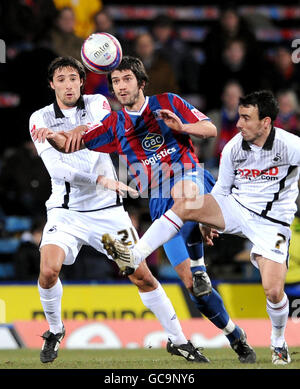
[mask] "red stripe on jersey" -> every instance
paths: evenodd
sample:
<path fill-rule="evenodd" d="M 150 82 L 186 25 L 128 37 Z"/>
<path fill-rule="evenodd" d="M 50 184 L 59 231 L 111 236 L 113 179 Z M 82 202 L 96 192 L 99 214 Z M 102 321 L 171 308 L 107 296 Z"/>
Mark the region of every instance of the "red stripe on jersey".
<path fill-rule="evenodd" d="M 148 103 L 143 113 L 142 114 L 143 119 L 146 126 L 151 133 L 157 133 L 161 134 L 161 130 L 157 121 Z M 148 165 L 147 167 L 150 174 L 148 182 L 149 187 L 153 188 L 159 185 L 159 181 L 156 180 L 154 172 L 152 169 L 151 165 Z M 165 156 L 163 162 L 166 162 L 170 166 L 171 162 L 170 158 L 166 158 Z M 164 148 L 162 146 L 160 149 L 156 150 L 156 152 L 158 152 Z M 163 164 L 162 171 L 164 171 L 164 166 Z M 150 158 L 148 157 L 146 156 L 146 158 Z"/>
<path fill-rule="evenodd" d="M 204 114 L 195 108 L 193 111 L 188 108 L 181 99 L 174 95 L 173 99 L 173 103 L 175 107 L 180 113 L 185 120 L 190 123 L 195 123 L 204 119 L 208 119 L 208 117 Z"/>
<path fill-rule="evenodd" d="M 141 146 L 141 142 L 137 135 L 131 136 L 131 135 L 135 130 L 134 125 L 131 119 L 129 113 L 128 115 L 124 108 L 122 110 L 124 114 L 125 119 L 125 137 L 132 150 L 136 156 L 138 161 L 144 160 L 148 158 Z M 137 174 L 135 170 L 129 162 L 127 156 L 126 159 L 132 175 L 137 179 L 138 183 L 138 188 L 142 193 L 146 188 L 141 188 L 141 182 L 138 178 L 139 174 Z M 144 173 L 148 178 L 148 185 L 150 185 L 151 179 L 151 166 L 145 166 L 141 161 L 138 168 L 143 167 Z M 121 154 L 125 154 L 121 148 L 121 144 L 120 146 Z M 126 130 L 130 128 L 133 128 L 127 132 Z"/>
<path fill-rule="evenodd" d="M 194 151 L 194 148 L 191 140 L 189 136 L 177 132 L 173 130 L 171 130 L 177 142 L 180 152 L 181 156 L 180 160 L 184 165 L 188 165 L 191 169 L 194 165 L 193 161 L 199 162 L 197 157 Z M 182 116 L 189 122 L 193 123 L 199 121 L 191 112 L 181 100 L 175 95 L 173 102 L 177 102 L 174 104 Z M 176 114 L 169 100 L 168 94 L 162 94 L 156 96 L 162 109 L 168 109 Z M 190 159 L 188 152 L 191 154 L 194 159 L 194 161 Z M 186 117 L 190 117 L 190 121 L 188 118 Z"/>
<path fill-rule="evenodd" d="M 85 134 L 82 139 L 86 143 L 93 140 L 98 137 L 99 137 L 104 134 L 108 131 L 110 127 L 114 128 L 115 127 L 117 122 L 118 116 L 116 112 L 113 112 L 103 120 L 97 127 L 93 128 L 87 132 Z M 93 149 L 95 151 L 103 152 L 106 153 L 110 153 L 114 152 L 118 150 L 118 142 L 116 141 L 116 137 L 114 137 L 113 141 L 104 145 L 102 145 Z"/>
<path fill-rule="evenodd" d="M 168 109 L 173 112 L 174 112 L 169 100 L 167 92 L 163 94 L 160 94 L 156 96 L 157 99 L 162 109 Z M 172 163 L 171 155 L 168 156 L 164 158 L 164 162 L 168 163 L 170 167 Z M 174 136 L 174 131 L 170 129 L 172 132 Z"/>
<path fill-rule="evenodd" d="M 170 221 L 177 230 L 178 232 L 180 229 L 179 225 L 177 225 L 174 221 L 164 214 L 163 216 L 169 221 Z"/>
<path fill-rule="evenodd" d="M 185 105 L 183 101 L 176 96 L 174 96 L 173 103 L 176 108 L 180 112 L 182 116 L 187 122 L 191 123 L 195 123 L 199 121 L 201 121 L 209 118 L 204 114 L 195 108 L 192 112 L 186 105 Z M 190 152 L 195 161 L 199 162 L 197 157 L 194 151 L 194 147 L 190 137 L 189 138 L 189 142 Z M 183 163 L 187 163 L 191 162 L 189 158 L 184 158 L 188 155 L 186 155 L 186 150 L 184 147 L 181 151 L 181 152 L 183 156 Z"/>

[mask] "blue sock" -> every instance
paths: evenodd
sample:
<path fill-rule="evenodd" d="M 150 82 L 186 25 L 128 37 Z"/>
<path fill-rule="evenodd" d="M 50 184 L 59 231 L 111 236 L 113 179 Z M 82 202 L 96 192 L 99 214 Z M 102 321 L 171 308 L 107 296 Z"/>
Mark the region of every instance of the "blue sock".
<path fill-rule="evenodd" d="M 235 340 L 240 339 L 241 333 L 240 329 L 236 324 L 235 327 L 234 331 L 227 335 L 226 336 L 230 343 L 233 343 Z"/>
<path fill-rule="evenodd" d="M 201 265 L 199 266 L 191 267 L 191 271 L 193 275 L 195 272 L 200 270 L 201 271 L 207 272 L 206 271 L 206 267 L 205 265 Z"/>
<path fill-rule="evenodd" d="M 222 330 L 226 327 L 230 318 L 226 310 L 221 297 L 218 292 L 214 289 L 212 289 L 212 293 L 206 296 L 203 296 L 198 298 L 190 294 L 191 299 L 196 305 L 200 312 L 204 315 L 218 328 Z M 226 335 L 226 336 L 230 343 L 240 338 L 240 331 L 238 326 L 235 326 L 235 329 L 231 333 Z"/>

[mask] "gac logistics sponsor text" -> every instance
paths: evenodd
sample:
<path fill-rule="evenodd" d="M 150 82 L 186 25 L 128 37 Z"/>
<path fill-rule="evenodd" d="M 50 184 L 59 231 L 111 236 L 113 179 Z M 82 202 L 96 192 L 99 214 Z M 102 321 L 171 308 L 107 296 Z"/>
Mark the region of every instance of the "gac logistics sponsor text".
<path fill-rule="evenodd" d="M 157 162 L 161 160 L 162 158 L 175 152 L 176 150 L 175 148 L 171 148 L 169 149 L 165 149 L 156 154 L 153 154 L 152 157 L 148 158 L 149 159 L 142 160 L 142 162 L 145 166 L 149 165 L 153 165 Z"/>
<path fill-rule="evenodd" d="M 130 284 L 120 284 L 106 285 L 64 285 L 64 292 L 62 300 L 62 319 L 95 319 L 99 320 L 104 319 L 153 319 L 154 315 L 145 307 L 140 298 L 135 286 Z M 39 320 L 44 319 L 43 311 L 36 285 L 4 285 L 0 287 L 0 297 L 5 305 L 5 319 L 8 324 L 17 320 Z M 191 317 L 184 295 L 180 286 L 176 284 L 168 284 L 163 287 L 173 304 L 177 314 L 180 319 L 187 319 Z"/>

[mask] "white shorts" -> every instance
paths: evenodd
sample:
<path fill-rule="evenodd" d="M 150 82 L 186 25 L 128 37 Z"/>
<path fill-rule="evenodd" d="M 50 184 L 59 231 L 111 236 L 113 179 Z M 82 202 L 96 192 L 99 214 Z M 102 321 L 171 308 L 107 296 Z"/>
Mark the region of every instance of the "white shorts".
<path fill-rule="evenodd" d="M 101 253 L 107 254 L 103 247 L 101 240 L 103 233 L 109 233 L 131 246 L 132 246 L 138 241 L 138 235 L 134 227 L 128 214 L 122 206 L 118 206 L 102 210 L 89 212 L 80 212 L 59 208 L 55 208 L 48 211 L 47 218 L 47 222 L 44 228 L 40 247 L 49 244 L 57 245 L 65 251 L 65 256 L 64 264 L 69 265 L 73 264 L 82 246 L 87 245 L 91 246 Z"/>
<path fill-rule="evenodd" d="M 225 223 L 225 228 L 221 233 L 234 234 L 249 239 L 253 245 L 250 256 L 251 261 L 256 268 L 258 266 L 254 258 L 254 254 L 260 255 L 266 258 L 279 263 L 284 263 L 286 260 L 288 266 L 289 252 L 289 245 L 291 234 L 290 228 L 277 223 L 272 222 L 250 211 L 237 202 L 232 195 L 225 196 L 211 193 L 219 205 L 222 211 Z"/>

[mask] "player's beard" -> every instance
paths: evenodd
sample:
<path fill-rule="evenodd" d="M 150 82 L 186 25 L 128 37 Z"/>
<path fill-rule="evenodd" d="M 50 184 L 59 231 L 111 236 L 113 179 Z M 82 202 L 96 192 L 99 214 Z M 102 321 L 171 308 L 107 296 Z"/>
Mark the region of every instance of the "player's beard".
<path fill-rule="evenodd" d="M 139 98 L 139 90 L 138 90 L 131 95 L 127 95 L 125 98 L 119 97 L 120 104 L 121 103 L 124 107 L 128 107 L 130 109 L 136 104 Z"/>

